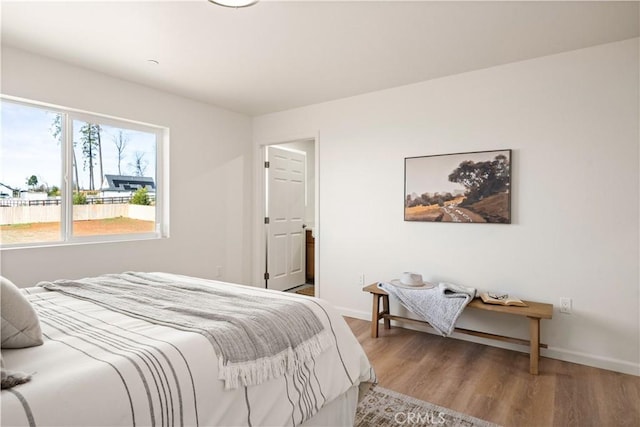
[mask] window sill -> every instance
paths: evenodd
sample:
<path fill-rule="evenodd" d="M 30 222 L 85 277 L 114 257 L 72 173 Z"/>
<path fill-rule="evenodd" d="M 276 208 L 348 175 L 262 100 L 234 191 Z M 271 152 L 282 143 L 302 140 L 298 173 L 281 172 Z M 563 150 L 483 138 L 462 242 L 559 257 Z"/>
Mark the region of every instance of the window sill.
<path fill-rule="evenodd" d="M 109 236 L 109 235 L 100 236 L 80 237 L 67 241 L 38 242 L 30 243 L 21 243 L 6 245 L 0 245 L 0 251 L 6 251 L 27 249 L 48 248 L 62 247 L 82 245 L 89 245 L 109 243 L 128 243 L 140 241 L 157 240 L 168 239 L 170 236 L 164 236 L 159 233 L 145 233 L 143 234 L 134 234 Z"/>

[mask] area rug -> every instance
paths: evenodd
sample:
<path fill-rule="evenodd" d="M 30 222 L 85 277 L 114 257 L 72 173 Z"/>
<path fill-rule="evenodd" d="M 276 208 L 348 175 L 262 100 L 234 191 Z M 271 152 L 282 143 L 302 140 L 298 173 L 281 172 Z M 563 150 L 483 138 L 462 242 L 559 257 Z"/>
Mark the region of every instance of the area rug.
<path fill-rule="evenodd" d="M 309 296 L 315 296 L 315 287 L 313 286 L 309 286 L 311 287 L 305 287 L 295 291 L 295 293 L 304 295 Z"/>
<path fill-rule="evenodd" d="M 358 427 L 382 427 L 413 426 L 470 427 L 499 427 L 492 423 L 414 398 L 379 386 L 373 386 L 358 405 L 354 425 Z"/>

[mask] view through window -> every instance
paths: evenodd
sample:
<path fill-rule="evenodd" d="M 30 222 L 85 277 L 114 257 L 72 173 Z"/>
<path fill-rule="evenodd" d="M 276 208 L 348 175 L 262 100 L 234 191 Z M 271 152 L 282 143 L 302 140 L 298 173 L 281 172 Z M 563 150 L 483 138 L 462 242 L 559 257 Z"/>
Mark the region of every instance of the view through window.
<path fill-rule="evenodd" d="M 2 126 L 0 160 L 0 243 L 5 244 L 60 241 L 61 237 L 61 211 L 60 202 L 62 194 L 62 147 L 58 137 L 51 128 L 53 122 L 61 123 L 62 117 L 60 113 L 3 101 L 1 112 Z"/>
<path fill-rule="evenodd" d="M 159 234 L 160 228 L 158 198 L 158 153 L 160 129 L 96 116 L 46 108 L 2 99 L 2 139 L 0 155 L 0 245 L 10 245 L 91 240 L 107 240 L 115 235 L 139 236 Z"/>

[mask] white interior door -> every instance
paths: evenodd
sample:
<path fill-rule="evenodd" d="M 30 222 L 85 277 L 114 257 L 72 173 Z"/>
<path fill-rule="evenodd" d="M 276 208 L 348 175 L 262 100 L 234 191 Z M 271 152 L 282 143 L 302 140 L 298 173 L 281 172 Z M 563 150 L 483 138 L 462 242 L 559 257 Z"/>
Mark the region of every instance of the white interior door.
<path fill-rule="evenodd" d="M 267 288 L 278 290 L 286 290 L 305 283 L 305 251 L 306 247 L 304 218 L 305 214 L 305 177 L 306 153 L 273 146 L 268 146 L 267 151 L 268 166 L 267 171 L 267 215 L 268 219 L 267 230 Z"/>

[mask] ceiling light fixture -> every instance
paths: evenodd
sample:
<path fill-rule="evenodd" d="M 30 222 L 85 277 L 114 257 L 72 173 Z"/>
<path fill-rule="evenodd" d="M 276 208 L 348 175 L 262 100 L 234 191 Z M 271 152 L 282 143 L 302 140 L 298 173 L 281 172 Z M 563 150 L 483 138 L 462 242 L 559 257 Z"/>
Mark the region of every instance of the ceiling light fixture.
<path fill-rule="evenodd" d="M 260 0 L 207 0 L 211 3 L 221 6 L 232 8 L 241 8 L 251 6 L 258 2 Z"/>

